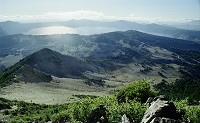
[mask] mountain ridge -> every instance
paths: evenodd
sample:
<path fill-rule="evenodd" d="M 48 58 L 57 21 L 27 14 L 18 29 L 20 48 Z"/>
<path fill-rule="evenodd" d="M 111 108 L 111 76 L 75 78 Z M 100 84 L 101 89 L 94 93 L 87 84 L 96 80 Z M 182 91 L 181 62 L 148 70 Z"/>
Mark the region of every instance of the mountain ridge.
<path fill-rule="evenodd" d="M 197 42 L 178 39 L 170 38 L 143 33 L 142 32 L 129 30 L 124 32 L 120 31 L 101 34 L 97 34 L 88 36 L 69 34 L 61 35 L 41 36 L 13 35 L 0 38 L 0 44 L 1 48 L 0 55 L 4 57 L 4 55 L 14 56 L 21 55 L 27 58 L 22 59 L 13 69 L 21 68 L 25 64 L 34 69 L 33 70 L 25 69 L 32 71 L 36 69 L 47 74 L 58 77 L 69 78 L 78 78 L 95 80 L 92 78 L 106 78 L 106 80 L 124 81 L 124 79 L 132 81 L 136 78 L 147 77 L 157 78 L 159 82 L 160 79 L 175 78 L 181 74 L 178 69 L 185 66 L 187 67 L 192 65 L 199 64 L 198 53 L 200 50 L 200 44 Z M 13 71 L 11 66 L 11 72 L 7 71 L 9 75 Z M 127 71 L 127 73 L 118 74 L 123 71 Z M 169 65 L 169 69 L 165 68 Z M 14 45 L 10 45 L 11 42 Z M 112 76 L 116 76 L 113 79 Z M 102 82 L 102 79 L 98 80 Z M 174 74 L 167 74 L 172 73 Z M 105 77 L 98 77 L 103 76 Z"/>
<path fill-rule="evenodd" d="M 90 62 L 61 54 L 55 51 L 53 51 L 47 48 L 44 48 L 24 58 L 18 62 L 14 65 L 6 69 L 1 73 L 0 80 L 1 86 L 3 86 L 16 81 L 35 82 L 50 82 L 52 79 L 51 75 L 52 76 L 68 78 L 85 78 L 83 74 L 85 72 L 94 72 L 99 70 L 100 69 L 95 66 L 93 66 Z"/>
<path fill-rule="evenodd" d="M 130 30 L 125 32 L 121 31 L 113 32 L 101 34 L 97 34 L 88 36 L 73 34 L 48 35 L 41 36 L 25 35 L 21 34 L 11 35 L 5 36 L 0 38 L 0 56 L 2 59 L 2 66 L 6 61 L 6 56 L 13 57 L 12 61 L 18 61 L 14 58 L 17 56 L 24 57 L 44 48 L 48 48 L 56 51 L 63 54 L 79 58 L 87 58 L 89 57 L 93 59 L 111 57 L 118 57 L 118 56 L 126 58 L 127 56 L 134 57 L 142 54 L 142 52 L 146 52 L 145 50 L 141 50 L 142 46 L 147 45 L 145 46 L 150 46 L 163 48 L 174 52 L 173 48 L 174 49 L 200 51 L 200 45 L 198 42 L 178 39 L 171 38 L 160 36 L 153 35 L 136 31 L 132 31 Z M 181 52 L 177 52 L 178 53 L 178 54 Z"/>
<path fill-rule="evenodd" d="M 37 69 L 47 73 L 50 74 L 60 77 L 70 77 L 77 76 L 75 77 L 82 76 L 82 73 L 88 71 L 95 72 L 95 70 L 96 68 L 88 63 L 86 61 L 69 56 L 64 55 L 52 50 L 48 49 L 49 48 L 44 48 L 32 54 L 26 58 L 26 64 L 27 64 Z"/>

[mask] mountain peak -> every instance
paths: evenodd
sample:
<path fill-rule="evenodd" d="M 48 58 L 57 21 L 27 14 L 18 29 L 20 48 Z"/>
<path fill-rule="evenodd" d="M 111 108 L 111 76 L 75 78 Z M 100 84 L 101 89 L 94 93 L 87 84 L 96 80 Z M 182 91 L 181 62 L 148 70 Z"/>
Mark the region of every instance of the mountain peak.
<path fill-rule="evenodd" d="M 34 53 L 46 53 L 57 52 L 55 51 L 54 51 L 48 48 L 44 48 Z"/>
<path fill-rule="evenodd" d="M 62 54 L 47 48 L 44 48 L 28 56 L 25 61 L 25 64 L 27 64 L 32 67 L 41 71 L 55 76 L 62 77 L 81 77 L 83 72 L 90 71 L 94 71 L 95 69 L 91 64 L 86 61 L 70 56 L 64 55 Z"/>
<path fill-rule="evenodd" d="M 61 57 L 65 56 L 61 54 L 48 48 L 44 48 L 42 49 L 38 51 L 37 51 L 29 56 L 29 58 L 33 59 L 31 60 L 36 59 L 42 59 L 40 60 L 47 59 L 53 57 L 53 56 L 59 58 L 57 57 Z M 68 57 L 70 57 L 69 55 Z"/>

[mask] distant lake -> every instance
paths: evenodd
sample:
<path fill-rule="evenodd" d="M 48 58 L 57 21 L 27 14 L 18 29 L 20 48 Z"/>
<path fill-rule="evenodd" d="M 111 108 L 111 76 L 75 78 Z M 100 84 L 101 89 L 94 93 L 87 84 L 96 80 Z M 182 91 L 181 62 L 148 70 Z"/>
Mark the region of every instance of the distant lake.
<path fill-rule="evenodd" d="M 78 34 L 85 35 L 98 34 L 103 33 L 116 31 L 120 31 L 119 29 L 108 27 L 79 27 L 75 28 L 63 26 L 52 26 L 50 27 L 46 27 L 36 28 L 32 29 L 27 32 L 26 32 L 22 34 L 35 35 L 44 35 L 61 34 Z M 121 31 L 123 31 L 122 29 Z"/>

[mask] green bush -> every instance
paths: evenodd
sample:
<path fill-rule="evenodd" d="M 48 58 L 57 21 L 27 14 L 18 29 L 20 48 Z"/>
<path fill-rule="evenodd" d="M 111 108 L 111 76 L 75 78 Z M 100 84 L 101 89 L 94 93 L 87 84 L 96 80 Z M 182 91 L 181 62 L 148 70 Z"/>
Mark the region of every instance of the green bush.
<path fill-rule="evenodd" d="M 103 97 L 99 97 L 94 99 L 89 98 L 82 101 L 70 104 L 69 105 L 67 110 L 67 114 L 68 114 L 71 121 L 79 121 L 86 122 L 87 118 L 91 115 L 92 110 L 93 110 L 103 104 L 107 111 L 106 116 L 107 117 L 109 122 L 119 122 L 124 113 L 125 114 L 128 116 L 131 116 L 132 119 L 137 122 L 140 122 L 146 110 L 146 106 L 138 102 L 132 101 L 124 103 L 118 103 L 116 97 L 114 96 L 107 96 Z"/>
<path fill-rule="evenodd" d="M 5 109 L 11 109 L 10 105 L 6 103 L 2 102 L 0 102 L 0 110 Z"/>
<path fill-rule="evenodd" d="M 4 110 L 3 113 L 5 115 L 9 115 L 9 111 L 8 110 Z"/>
<path fill-rule="evenodd" d="M 164 95 L 168 98 L 174 100 L 182 100 L 187 99 L 190 104 L 198 104 L 198 101 L 200 101 L 200 82 L 192 79 L 190 78 L 180 78 L 182 79 L 178 79 L 174 82 L 170 84 L 164 81 L 154 86 L 157 90 L 158 89 L 160 94 Z"/>
<path fill-rule="evenodd" d="M 148 98 L 149 97 L 155 96 L 156 92 L 152 90 L 149 83 L 145 80 L 139 80 L 141 81 L 137 81 L 126 86 L 119 90 L 116 95 L 117 97 L 118 102 L 123 103 L 121 102 L 126 102 L 128 100 L 136 100 L 136 101 L 144 103 Z"/>
<path fill-rule="evenodd" d="M 199 123 L 200 121 L 200 105 L 190 106 L 188 105 L 188 101 L 186 98 L 185 100 L 175 101 L 174 102 L 177 109 L 181 109 L 181 110 L 185 111 L 185 116 L 184 117 L 189 119 L 195 123 Z"/>

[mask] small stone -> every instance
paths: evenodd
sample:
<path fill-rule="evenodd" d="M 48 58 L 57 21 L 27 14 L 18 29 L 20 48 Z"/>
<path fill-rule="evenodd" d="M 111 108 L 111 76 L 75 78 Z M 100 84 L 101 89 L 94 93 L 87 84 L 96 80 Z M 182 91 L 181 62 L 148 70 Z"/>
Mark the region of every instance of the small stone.
<path fill-rule="evenodd" d="M 124 114 L 121 119 L 121 123 L 130 123 L 129 119 L 127 118 L 126 114 Z"/>

